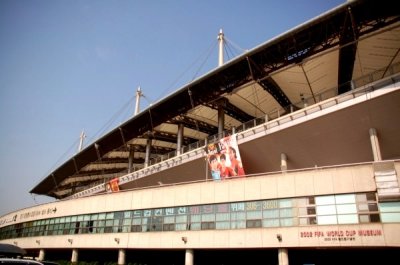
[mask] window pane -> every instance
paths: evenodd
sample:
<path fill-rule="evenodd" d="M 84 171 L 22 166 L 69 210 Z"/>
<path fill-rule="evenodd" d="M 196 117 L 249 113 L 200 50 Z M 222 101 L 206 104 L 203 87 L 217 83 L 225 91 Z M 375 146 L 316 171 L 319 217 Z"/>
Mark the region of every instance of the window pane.
<path fill-rule="evenodd" d="M 216 229 L 230 229 L 230 222 L 216 222 Z"/>
<path fill-rule="evenodd" d="M 202 221 L 204 222 L 215 221 L 215 214 L 213 213 L 211 214 L 203 214 L 202 217 Z"/>
<path fill-rule="evenodd" d="M 262 217 L 262 212 L 260 211 L 249 211 L 251 212 L 247 212 L 247 219 L 261 219 Z"/>
<path fill-rule="evenodd" d="M 336 214 L 336 207 L 333 205 L 328 205 L 324 206 L 317 206 L 316 209 L 317 215 L 325 215 Z"/>
<path fill-rule="evenodd" d="M 352 213 L 357 213 L 357 209 L 356 204 L 349 204 L 345 205 L 338 205 L 336 206 L 337 210 L 338 215 L 339 214 Z"/>
<path fill-rule="evenodd" d="M 264 218 L 279 218 L 279 211 L 278 209 L 274 209 L 272 210 L 264 210 L 263 213 Z"/>
<path fill-rule="evenodd" d="M 186 224 L 175 224 L 175 230 L 180 231 L 186 230 Z"/>
<path fill-rule="evenodd" d="M 230 217 L 230 214 L 228 213 L 217 213 L 216 216 L 216 220 L 219 221 L 229 221 Z"/>
<path fill-rule="evenodd" d="M 175 217 L 173 216 L 168 216 L 164 217 L 164 223 L 167 224 L 174 223 L 175 221 Z"/>
<path fill-rule="evenodd" d="M 400 222 L 400 213 L 381 213 L 382 222 L 384 223 L 399 222 Z"/>
<path fill-rule="evenodd" d="M 358 223 L 358 218 L 357 214 L 348 214 L 344 215 L 338 215 L 338 223 L 341 224 L 354 224 Z"/>
<path fill-rule="evenodd" d="M 317 221 L 318 225 L 327 224 L 337 224 L 337 220 L 336 215 L 332 215 L 328 216 L 317 216 Z"/>
<path fill-rule="evenodd" d="M 262 223 L 263 225 L 263 227 L 279 227 L 279 219 L 264 219 Z"/>
<path fill-rule="evenodd" d="M 279 200 L 279 207 L 281 208 L 292 207 L 292 199 L 283 199 Z"/>
<path fill-rule="evenodd" d="M 319 196 L 315 197 L 315 204 L 318 205 L 322 205 L 335 204 L 335 200 L 334 196 Z"/>
<path fill-rule="evenodd" d="M 180 215 L 176 216 L 176 223 L 186 223 L 187 221 L 187 215 Z"/>
<path fill-rule="evenodd" d="M 280 222 L 281 226 L 293 226 L 293 218 L 283 218 L 285 219 L 280 219 Z"/>
<path fill-rule="evenodd" d="M 346 194 L 342 195 L 337 195 L 335 196 L 336 204 L 340 204 L 355 203 L 355 198 L 354 194 Z"/>
<path fill-rule="evenodd" d="M 400 202 L 385 202 L 383 203 L 379 203 L 379 207 L 381 212 L 395 212 L 400 213 Z"/>
<path fill-rule="evenodd" d="M 290 217 L 294 216 L 292 214 L 292 209 L 290 208 L 286 209 L 281 209 L 280 211 L 280 215 L 281 219 L 283 217 Z"/>

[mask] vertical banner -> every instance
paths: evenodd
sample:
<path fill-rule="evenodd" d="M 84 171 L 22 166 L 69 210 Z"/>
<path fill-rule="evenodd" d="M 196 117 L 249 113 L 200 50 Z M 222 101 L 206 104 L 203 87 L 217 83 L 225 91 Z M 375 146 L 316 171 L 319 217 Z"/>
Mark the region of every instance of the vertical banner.
<path fill-rule="evenodd" d="M 222 180 L 235 177 L 240 177 L 245 175 L 236 139 L 236 133 L 235 135 L 224 137 L 226 138 L 221 139 L 216 143 L 208 144 L 206 150 L 207 156 L 207 160 L 209 165 L 209 169 L 211 173 L 213 180 Z"/>
<path fill-rule="evenodd" d="M 110 193 L 113 192 L 118 192 L 119 190 L 119 178 L 117 177 L 109 181 L 106 185 L 106 192 Z"/>

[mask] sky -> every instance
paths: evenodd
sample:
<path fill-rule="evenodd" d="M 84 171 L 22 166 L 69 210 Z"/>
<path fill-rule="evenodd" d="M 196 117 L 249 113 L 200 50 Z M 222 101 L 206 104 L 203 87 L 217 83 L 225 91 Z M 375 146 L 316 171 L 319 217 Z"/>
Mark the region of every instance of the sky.
<path fill-rule="evenodd" d="M 84 146 L 88 145 L 98 138 L 133 116 L 135 108 L 135 93 L 139 85 L 144 95 L 141 99 L 140 110 L 144 109 L 172 93 L 187 83 L 217 67 L 218 61 L 217 34 L 221 28 L 227 40 L 225 60 L 229 60 L 278 36 L 291 29 L 344 3 L 345 0 L 146 0 L 0 0 L 0 215 L 55 200 L 46 196 L 29 194 L 31 190 L 60 165 L 77 153 L 80 135 L 83 130 L 86 135 Z"/>

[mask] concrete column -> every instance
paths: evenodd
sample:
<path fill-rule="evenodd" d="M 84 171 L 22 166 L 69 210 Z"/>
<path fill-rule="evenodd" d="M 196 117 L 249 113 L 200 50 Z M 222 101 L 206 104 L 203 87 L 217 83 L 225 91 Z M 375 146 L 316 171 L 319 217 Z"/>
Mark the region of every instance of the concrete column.
<path fill-rule="evenodd" d="M 144 167 L 148 167 L 149 165 L 150 156 L 151 146 L 152 140 L 153 139 L 149 138 L 148 137 L 146 147 L 145 162 Z"/>
<path fill-rule="evenodd" d="M 38 259 L 39 261 L 43 261 L 45 258 L 45 250 L 44 249 L 40 249 Z"/>
<path fill-rule="evenodd" d="M 374 161 L 381 161 L 382 159 L 381 155 L 379 142 L 378 139 L 377 132 L 375 128 L 370 128 L 369 131 L 370 138 L 372 150 L 373 156 Z"/>
<path fill-rule="evenodd" d="M 185 265 L 194 265 L 194 254 L 192 249 L 186 249 L 185 256 Z"/>
<path fill-rule="evenodd" d="M 71 263 L 73 264 L 77 264 L 78 260 L 78 249 L 73 249 L 72 252 Z"/>
<path fill-rule="evenodd" d="M 218 138 L 220 139 L 224 137 L 223 135 L 224 129 L 224 122 L 225 124 L 224 118 L 225 116 L 224 107 L 222 103 L 221 102 L 218 106 Z"/>
<path fill-rule="evenodd" d="M 133 168 L 134 154 L 134 150 L 133 146 L 129 145 L 128 147 L 129 151 L 128 164 L 128 173 L 129 173 L 133 172 Z"/>
<path fill-rule="evenodd" d="M 288 250 L 287 248 L 279 248 L 278 251 L 278 264 L 281 265 L 289 265 Z"/>
<path fill-rule="evenodd" d="M 282 153 L 281 156 L 281 171 L 287 171 L 287 158 L 286 154 Z"/>
<path fill-rule="evenodd" d="M 118 265 L 125 265 L 126 260 L 125 257 L 125 249 L 119 249 L 118 256 Z"/>
<path fill-rule="evenodd" d="M 182 145 L 184 134 L 184 125 L 180 123 L 178 125 L 177 142 L 177 155 L 180 155 L 182 150 Z"/>

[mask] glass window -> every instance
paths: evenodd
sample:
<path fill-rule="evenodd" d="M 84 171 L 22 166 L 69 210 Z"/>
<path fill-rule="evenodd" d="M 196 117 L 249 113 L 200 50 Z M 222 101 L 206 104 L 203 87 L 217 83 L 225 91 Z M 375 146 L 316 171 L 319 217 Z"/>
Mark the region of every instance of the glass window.
<path fill-rule="evenodd" d="M 354 194 L 345 194 L 341 195 L 336 195 L 335 198 L 336 204 L 342 204 L 355 203 L 355 198 Z"/>
<path fill-rule="evenodd" d="M 114 213 L 112 212 L 106 214 L 106 219 L 114 219 Z"/>
<path fill-rule="evenodd" d="M 175 222 L 175 216 L 165 216 L 164 219 L 164 224 L 176 223 Z"/>
<path fill-rule="evenodd" d="M 387 223 L 400 222 L 400 213 L 381 213 L 382 224 L 383 223 Z"/>
<path fill-rule="evenodd" d="M 246 221 L 244 220 L 240 220 L 242 221 L 231 221 L 231 228 L 234 229 L 246 228 Z"/>
<path fill-rule="evenodd" d="M 266 218 L 279 218 L 279 210 L 277 209 L 273 209 L 269 210 L 264 210 L 263 213 L 263 217 Z"/>
<path fill-rule="evenodd" d="M 262 217 L 262 211 L 260 210 L 258 211 L 248 211 L 247 214 L 247 219 L 261 219 Z"/>
<path fill-rule="evenodd" d="M 130 211 L 125 211 L 123 217 L 123 218 L 128 219 L 130 219 L 132 215 L 132 212 Z"/>
<path fill-rule="evenodd" d="M 231 203 L 231 212 L 244 211 L 245 209 L 245 204 L 243 203 Z"/>
<path fill-rule="evenodd" d="M 318 225 L 333 224 L 337 224 L 337 220 L 336 215 L 327 215 L 323 216 L 317 216 L 317 223 Z"/>
<path fill-rule="evenodd" d="M 336 214 L 336 209 L 335 205 L 325 205 L 323 206 L 318 206 L 316 207 L 316 211 L 317 215 L 329 215 Z"/>
<path fill-rule="evenodd" d="M 216 216 L 216 220 L 219 221 L 229 221 L 230 217 L 230 214 L 228 213 L 217 213 Z"/>
<path fill-rule="evenodd" d="M 279 227 L 279 219 L 264 219 L 262 222 L 263 227 Z"/>
<path fill-rule="evenodd" d="M 142 220 L 141 218 L 133 218 L 132 221 L 132 225 L 140 225 Z"/>
<path fill-rule="evenodd" d="M 199 214 L 194 214 L 196 215 L 191 215 L 190 218 L 191 222 L 200 222 L 201 220 L 201 215 Z"/>
<path fill-rule="evenodd" d="M 282 218 L 287 217 L 291 217 L 293 216 L 292 212 L 292 208 L 289 208 L 285 209 L 281 209 L 280 212 L 280 216 L 281 218 L 284 217 Z"/>
<path fill-rule="evenodd" d="M 292 199 L 280 199 L 279 202 L 279 207 L 281 208 L 292 207 Z"/>
<path fill-rule="evenodd" d="M 245 220 L 246 218 L 246 213 L 244 212 L 233 212 L 235 213 L 231 213 L 231 220 Z"/>
<path fill-rule="evenodd" d="M 200 230 L 201 228 L 201 223 L 199 222 L 197 223 L 191 223 L 189 227 L 189 230 Z"/>
<path fill-rule="evenodd" d="M 202 219 L 201 217 L 202 222 L 216 221 L 215 220 L 215 214 L 213 213 L 211 214 L 202 214 Z"/>
<path fill-rule="evenodd" d="M 281 218 L 280 221 L 281 226 L 293 226 L 293 218 Z"/>
<path fill-rule="evenodd" d="M 343 205 L 337 205 L 336 207 L 338 215 L 339 214 L 340 214 L 357 213 L 357 209 L 356 204 L 347 204 Z"/>
<path fill-rule="evenodd" d="M 178 231 L 182 231 L 186 230 L 187 225 L 182 223 L 183 224 L 175 224 L 175 230 Z"/>
<path fill-rule="evenodd" d="M 261 220 L 247 220 L 246 223 L 246 227 L 249 228 L 256 228 L 261 227 Z"/>
<path fill-rule="evenodd" d="M 271 209 L 275 209 L 279 207 L 279 205 L 278 200 L 266 200 L 268 201 L 263 201 L 262 204 L 262 209 L 264 210 Z"/>
<path fill-rule="evenodd" d="M 224 230 L 225 229 L 230 229 L 230 222 L 226 221 L 227 222 L 216 222 L 216 229 Z"/>
<path fill-rule="evenodd" d="M 187 221 L 187 215 L 179 215 L 175 217 L 176 219 L 176 223 L 186 223 Z"/>
<path fill-rule="evenodd" d="M 383 202 L 379 203 L 380 212 L 395 212 L 400 213 L 400 202 Z"/>
<path fill-rule="evenodd" d="M 400 202 L 381 202 L 383 203 L 379 203 L 379 206 L 381 214 L 381 219 L 383 223 L 400 222 Z"/>
<path fill-rule="evenodd" d="M 346 214 L 344 215 L 338 215 L 338 224 L 354 224 L 358 223 L 358 218 L 357 214 Z"/>
<path fill-rule="evenodd" d="M 319 196 L 315 197 L 315 204 L 318 205 L 328 205 L 335 204 L 335 197 L 333 196 Z"/>
<path fill-rule="evenodd" d="M 90 218 L 92 219 L 90 220 L 97 220 L 99 216 L 99 214 L 92 214 Z"/>

